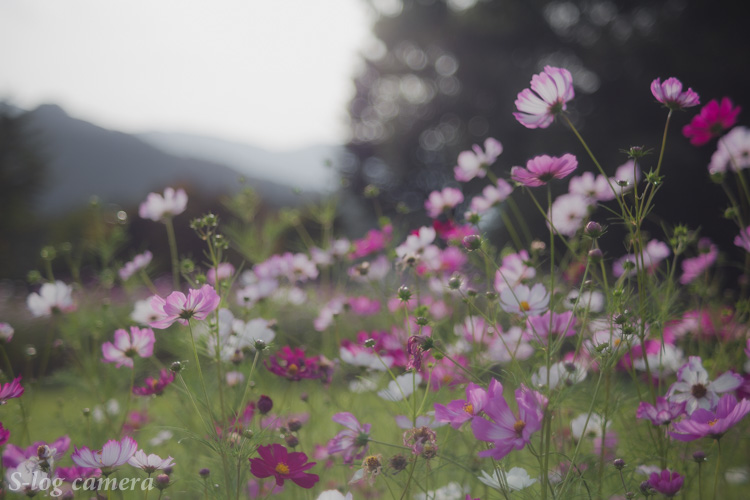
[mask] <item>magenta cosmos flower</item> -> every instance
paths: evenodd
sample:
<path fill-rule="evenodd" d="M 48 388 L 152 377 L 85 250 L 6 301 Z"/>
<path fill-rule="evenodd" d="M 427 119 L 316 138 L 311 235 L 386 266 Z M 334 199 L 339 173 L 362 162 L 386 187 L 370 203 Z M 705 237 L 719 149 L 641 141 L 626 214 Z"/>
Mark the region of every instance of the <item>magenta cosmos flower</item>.
<path fill-rule="evenodd" d="M 435 420 L 439 422 L 448 422 L 455 429 L 459 429 L 463 423 L 472 419 L 481 413 L 488 402 L 488 394 L 483 388 L 473 383 L 469 383 L 466 389 L 466 400 L 452 400 L 447 406 L 439 404 L 434 404 L 435 412 Z"/>
<path fill-rule="evenodd" d="M 572 82 L 572 76 L 567 69 L 545 66 L 544 71 L 532 77 L 530 89 L 525 89 L 518 94 L 515 104 L 518 111 L 513 113 L 514 117 L 524 126 L 531 129 L 546 128 L 554 121 L 555 116 L 566 109 L 566 103 L 575 97 Z"/>
<path fill-rule="evenodd" d="M 136 355 L 142 358 L 152 357 L 155 340 L 154 334 L 151 328 L 139 328 L 135 326 L 130 327 L 130 335 L 125 329 L 119 329 L 114 332 L 114 343 L 107 342 L 102 345 L 103 361 L 110 363 L 116 363 L 117 369 L 123 365 L 133 368 L 133 359 Z"/>
<path fill-rule="evenodd" d="M 652 93 L 656 99 L 670 109 L 681 109 L 695 106 L 700 103 L 698 94 L 691 89 L 683 91 L 683 85 L 677 78 L 671 77 L 666 80 L 662 83 L 659 78 L 655 79 L 651 85 L 651 89 Z"/>
<path fill-rule="evenodd" d="M 547 155 L 538 156 L 528 160 L 526 168 L 516 166 L 511 169 L 511 179 L 528 187 L 538 187 L 544 185 L 553 179 L 563 179 L 574 171 L 578 165 L 576 157 L 571 154 L 565 154 L 561 157 L 551 157 Z"/>
<path fill-rule="evenodd" d="M 338 453 L 343 455 L 344 463 L 352 463 L 353 460 L 360 460 L 367 454 L 371 424 L 360 424 L 354 415 L 348 412 L 342 412 L 335 414 L 332 418 L 333 421 L 346 427 L 347 430 L 340 431 L 337 435 L 332 438 L 327 445 L 327 453 L 334 454 Z"/>
<path fill-rule="evenodd" d="M 306 357 L 304 350 L 298 347 L 293 349 L 288 346 L 284 346 L 277 354 L 270 356 L 266 364 L 267 368 L 270 372 L 293 381 L 299 381 L 303 379 L 326 379 L 328 375 L 328 371 L 326 367 L 321 364 L 320 356 Z"/>
<path fill-rule="evenodd" d="M 157 193 L 150 193 L 144 202 L 139 206 L 139 214 L 141 218 L 154 220 L 155 221 L 160 221 L 166 218 L 180 214 L 185 210 L 188 198 L 184 190 L 179 188 L 176 192 L 172 187 L 167 187 L 164 192 L 163 196 Z"/>
<path fill-rule="evenodd" d="M 10 431 L 4 428 L 4 427 L 1 421 L 0 424 L 0 446 L 2 446 L 6 444 L 10 437 Z"/>
<path fill-rule="evenodd" d="M 690 123 L 684 126 L 682 130 L 684 136 L 687 137 L 694 146 L 700 146 L 709 142 L 712 138 L 720 135 L 723 131 L 732 128 L 736 122 L 737 116 L 742 109 L 738 106 L 734 107 L 732 102 L 728 97 L 724 97 L 720 103 L 716 100 L 712 100 L 703 107 L 698 115 L 694 116 Z"/>
<path fill-rule="evenodd" d="M 260 446 L 257 451 L 261 458 L 253 458 L 249 459 L 251 466 L 251 473 L 258 478 L 274 477 L 277 486 L 282 486 L 285 480 L 290 480 L 299 486 L 308 489 L 313 487 L 319 480 L 319 475 L 303 472 L 315 466 L 316 462 L 307 462 L 308 458 L 306 454 L 299 452 L 289 453 L 284 446 L 277 444 L 266 446 Z"/>
<path fill-rule="evenodd" d="M 661 396 L 657 398 L 656 406 L 652 405 L 646 401 L 642 401 L 637 408 L 636 415 L 637 419 L 649 419 L 654 426 L 666 425 L 685 413 L 686 401 L 677 403 L 670 401 Z"/>
<path fill-rule="evenodd" d="M 515 449 L 519 450 L 525 447 L 530 441 L 531 435 L 541 429 L 544 412 L 547 401 L 542 395 L 523 386 L 515 391 L 519 412 L 517 417 L 509 407 L 502 394 L 503 389 L 500 383 L 493 379 L 488 389 L 488 402 L 484 409 L 484 413 L 490 420 L 482 418 L 476 418 L 472 420 L 472 430 L 476 439 L 492 443 L 493 448 L 479 452 L 479 457 L 491 457 L 499 461 Z"/>
<path fill-rule="evenodd" d="M 175 375 L 168 369 L 161 369 L 159 378 L 157 379 L 153 377 L 147 377 L 145 381 L 145 385 L 141 387 L 133 387 L 133 394 L 142 396 L 155 395 L 161 395 L 166 387 L 174 381 Z"/>
<path fill-rule="evenodd" d="M 719 400 L 715 412 L 700 408 L 696 409 L 689 418 L 673 424 L 673 429 L 669 434 L 675 439 L 682 441 L 692 441 L 704 437 L 719 439 L 730 429 L 742 420 L 750 411 L 750 400 L 743 399 L 738 402 L 733 394 L 725 394 Z"/>
<path fill-rule="evenodd" d="M 655 490 L 667 497 L 674 497 L 682 487 L 684 482 L 684 477 L 677 472 L 666 469 L 659 472 L 654 472 L 649 476 L 648 484 Z"/>
<path fill-rule="evenodd" d="M 71 458 L 75 464 L 81 467 L 101 468 L 103 475 L 108 475 L 112 473 L 115 468 L 128 462 L 135 453 L 138 446 L 136 441 L 127 435 L 122 441 L 110 440 L 106 442 L 101 450 L 97 451 L 93 451 L 86 447 L 80 449 L 76 448 L 71 456 Z"/>
<path fill-rule="evenodd" d="M 173 292 L 165 299 L 156 295 L 152 296 L 150 300 L 151 307 L 160 318 L 150 323 L 151 328 L 164 329 L 169 327 L 176 321 L 183 325 L 187 326 L 190 319 L 203 320 L 218 307 L 220 300 L 219 296 L 211 285 L 204 285 L 199 289 L 190 289 L 187 296 L 178 291 Z"/>
<path fill-rule="evenodd" d="M 8 399 L 17 398 L 21 396 L 24 392 L 24 388 L 19 384 L 22 378 L 20 375 L 12 381 L 8 383 L 0 385 L 0 406 L 6 403 Z"/>

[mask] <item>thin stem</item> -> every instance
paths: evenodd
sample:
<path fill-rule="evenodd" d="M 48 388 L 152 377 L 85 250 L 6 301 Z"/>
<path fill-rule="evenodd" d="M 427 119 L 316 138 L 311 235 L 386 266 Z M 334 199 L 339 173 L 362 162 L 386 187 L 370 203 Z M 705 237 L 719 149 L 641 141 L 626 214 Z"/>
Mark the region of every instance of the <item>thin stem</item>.
<path fill-rule="evenodd" d="M 714 478 L 714 484 L 713 499 L 716 500 L 718 497 L 718 487 L 720 475 L 720 462 L 721 454 L 720 439 L 716 440 L 717 445 L 717 449 L 716 464 Z"/>
<path fill-rule="evenodd" d="M 166 227 L 170 252 L 172 268 L 173 286 L 175 290 L 179 290 L 179 266 L 175 233 L 171 215 L 164 219 L 164 223 Z"/>

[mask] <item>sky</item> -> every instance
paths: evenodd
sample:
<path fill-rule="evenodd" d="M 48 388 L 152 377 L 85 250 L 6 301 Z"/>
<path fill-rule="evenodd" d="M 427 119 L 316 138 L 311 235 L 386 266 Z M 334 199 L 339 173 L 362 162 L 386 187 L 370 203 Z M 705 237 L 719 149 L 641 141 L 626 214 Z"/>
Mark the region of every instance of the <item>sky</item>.
<path fill-rule="evenodd" d="M 288 150 L 321 143 L 330 144 L 343 143 L 348 139 L 347 104 L 355 92 L 352 80 L 361 64 L 361 55 L 377 46 L 370 32 L 373 15 L 362 0 L 1 0 L 0 5 L 0 99 L 29 110 L 43 103 L 57 103 L 73 116 L 124 132 L 162 131 L 196 133 L 244 142 L 271 150 Z"/>

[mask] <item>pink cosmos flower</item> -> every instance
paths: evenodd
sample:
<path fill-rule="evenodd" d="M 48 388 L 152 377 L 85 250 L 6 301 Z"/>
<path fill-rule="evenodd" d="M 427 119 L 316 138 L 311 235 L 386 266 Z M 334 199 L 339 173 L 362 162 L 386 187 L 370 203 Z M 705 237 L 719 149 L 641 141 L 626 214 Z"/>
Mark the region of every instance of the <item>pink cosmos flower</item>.
<path fill-rule="evenodd" d="M 717 145 L 717 149 L 713 154 L 708 169 L 710 174 L 721 174 L 727 171 L 737 171 L 750 168 L 750 129 L 740 126 L 734 128 L 719 140 Z"/>
<path fill-rule="evenodd" d="M 143 450 L 139 450 L 127 461 L 131 466 L 142 469 L 149 475 L 158 470 L 163 470 L 169 467 L 173 467 L 174 465 L 173 459 L 171 456 L 165 459 L 160 458 L 158 455 L 154 454 L 147 455 Z"/>
<path fill-rule="evenodd" d="M 569 193 L 583 196 L 592 204 L 598 201 L 609 201 L 614 199 L 617 187 L 615 179 L 610 181 L 602 174 L 596 176 L 591 172 L 584 172 L 581 176 L 571 177 L 569 184 Z"/>
<path fill-rule="evenodd" d="M 685 413 L 686 402 L 671 402 L 666 398 L 659 396 L 657 399 L 656 407 L 645 401 L 641 401 L 636 412 L 637 419 L 649 419 L 654 426 L 667 425 Z"/>
<path fill-rule="evenodd" d="M 167 187 L 164 192 L 163 196 L 157 193 L 150 193 L 145 200 L 139 207 L 139 214 L 141 218 L 157 221 L 180 214 L 185 210 L 187 203 L 187 196 L 184 190 L 180 189 L 176 191 L 171 187 Z"/>
<path fill-rule="evenodd" d="M 333 421 L 346 427 L 348 429 L 341 431 L 328 442 L 327 451 L 330 454 L 334 454 L 339 453 L 343 455 L 344 463 L 350 464 L 354 460 L 361 460 L 366 454 L 368 449 L 371 424 L 360 424 L 354 415 L 348 412 L 339 412 L 332 417 Z"/>
<path fill-rule="evenodd" d="M 218 277 L 218 281 L 229 279 L 234 273 L 235 269 L 231 263 L 225 262 L 218 264 L 217 268 L 213 268 L 209 269 L 206 276 L 208 283 L 215 285 L 217 281 L 217 275 Z"/>
<path fill-rule="evenodd" d="M 677 78 L 671 77 L 666 80 L 662 83 L 659 78 L 655 79 L 651 85 L 651 89 L 652 93 L 656 99 L 670 109 L 681 109 L 695 106 L 700 103 L 698 94 L 694 92 L 691 88 L 683 92 L 683 85 Z"/>
<path fill-rule="evenodd" d="M 526 168 L 516 166 L 511 169 L 511 179 L 528 187 L 538 187 L 544 185 L 553 179 L 562 179 L 569 175 L 577 168 L 578 164 L 576 157 L 571 154 L 565 154 L 561 157 L 551 157 L 547 155 L 537 156 L 527 161 Z"/>
<path fill-rule="evenodd" d="M 481 196 L 477 196 L 473 198 L 470 204 L 471 210 L 480 214 L 486 211 L 505 200 L 511 193 L 513 189 L 511 185 L 502 179 L 499 178 L 496 185 L 489 185 L 484 188 Z"/>
<path fill-rule="evenodd" d="M 690 123 L 684 126 L 682 130 L 684 136 L 690 139 L 691 144 L 695 146 L 700 146 L 709 142 L 712 138 L 733 127 L 736 122 L 737 116 L 741 110 L 740 106 L 734 107 L 732 101 L 727 97 L 723 97 L 720 103 L 715 99 L 706 104 L 700 111 L 698 115 L 694 116 Z"/>
<path fill-rule="evenodd" d="M 93 451 L 86 447 L 75 448 L 71 458 L 76 465 L 83 467 L 99 468 L 105 476 L 112 473 L 115 468 L 128 462 L 130 458 L 134 455 L 137 449 L 138 445 L 136 441 L 127 435 L 121 441 L 111 440 L 107 441 L 101 450 L 97 451 Z"/>
<path fill-rule="evenodd" d="M 211 285 L 206 284 L 197 290 L 193 289 L 189 290 L 187 297 L 181 292 L 177 291 L 173 292 L 165 299 L 157 295 L 151 296 L 150 303 L 153 310 L 159 315 L 159 319 L 150 323 L 151 328 L 166 329 L 176 321 L 183 325 L 187 326 L 190 319 L 203 320 L 218 307 L 220 300 L 219 296 Z"/>
<path fill-rule="evenodd" d="M 119 271 L 119 275 L 122 280 L 126 281 L 133 275 L 140 270 L 143 269 L 152 261 L 153 255 L 150 251 L 145 251 L 144 253 L 136 255 L 133 259 L 124 265 Z"/>
<path fill-rule="evenodd" d="M 3 425 L 1 421 L 0 423 L 0 446 L 1 446 L 5 445 L 8 441 L 10 437 L 10 431 L 8 431 Z"/>
<path fill-rule="evenodd" d="M 428 199 L 425 203 L 425 208 L 429 217 L 435 218 L 445 211 L 453 208 L 464 201 L 464 197 L 460 190 L 455 188 L 447 187 L 440 191 L 434 191 L 429 194 Z"/>
<path fill-rule="evenodd" d="M 696 257 L 683 260 L 681 264 L 683 273 L 680 279 L 680 283 L 685 285 L 693 281 L 699 276 L 705 272 L 707 268 L 714 264 L 718 256 L 718 247 L 707 238 L 703 238 L 698 242 L 698 247 L 701 253 Z"/>
<path fill-rule="evenodd" d="M 482 412 L 485 406 L 488 402 L 488 394 L 483 388 L 473 383 L 469 383 L 466 389 L 466 400 L 452 400 L 447 406 L 436 403 L 434 406 L 435 410 L 435 421 L 448 422 L 455 429 L 459 429 L 464 422 L 471 420 Z"/>
<path fill-rule="evenodd" d="M 719 394 L 737 389 L 743 382 L 742 377 L 731 372 L 726 372 L 713 381 L 709 380 L 707 371 L 703 368 L 701 357 L 691 356 L 688 362 L 678 371 L 678 380 L 669 389 L 667 399 L 674 402 L 686 402 L 686 414 L 691 415 L 700 408 L 707 410 L 713 410 L 717 405 L 719 398 Z"/>
<path fill-rule="evenodd" d="M 508 255 L 503 258 L 502 263 L 496 274 L 494 284 L 495 289 L 500 292 L 509 287 L 514 287 L 523 281 L 535 278 L 536 270 L 531 264 L 530 256 L 526 250 L 521 250 L 520 252 Z"/>
<path fill-rule="evenodd" d="M 503 150 L 502 144 L 494 138 L 487 138 L 484 143 L 484 151 L 477 145 L 473 145 L 471 150 L 464 151 L 459 154 L 457 160 L 457 165 L 454 169 L 455 179 L 460 182 L 467 182 L 476 177 L 485 178 L 487 168 L 494 163 Z"/>
<path fill-rule="evenodd" d="M 531 288 L 525 285 L 518 285 L 513 288 L 506 288 L 501 291 L 500 296 L 500 305 L 506 312 L 519 314 L 527 316 L 537 316 L 543 314 L 547 308 L 549 301 L 549 297 L 546 289 L 543 284 L 537 283 Z"/>
<path fill-rule="evenodd" d="M 666 469 L 658 473 L 654 472 L 649 476 L 648 484 L 655 490 L 669 498 L 675 496 L 682 487 L 684 482 L 684 477 L 677 472 Z"/>
<path fill-rule="evenodd" d="M 55 469 L 56 476 L 63 480 L 65 482 L 72 483 L 77 480 L 82 481 L 90 477 L 99 477 L 101 474 L 101 470 L 97 468 L 81 467 L 59 467 Z"/>
<path fill-rule="evenodd" d="M 739 235 L 735 237 L 734 242 L 735 245 L 740 247 L 744 249 L 745 251 L 750 252 L 750 226 L 748 226 L 741 230 Z"/>
<path fill-rule="evenodd" d="M 279 376 L 284 377 L 292 381 L 299 381 L 303 379 L 326 379 L 328 376 L 328 370 L 321 362 L 321 356 L 306 357 L 304 350 L 298 347 L 293 349 L 288 346 L 284 346 L 277 354 L 270 356 L 266 364 L 267 369 L 272 373 Z"/>
<path fill-rule="evenodd" d="M 583 225 L 584 221 L 588 218 L 591 207 L 589 200 L 585 197 L 578 194 L 573 194 L 569 193 L 558 196 L 554 201 L 549 209 L 547 226 L 551 229 L 552 226 L 556 232 L 564 236 L 573 237 Z"/>
<path fill-rule="evenodd" d="M 574 92 L 571 73 L 567 69 L 545 66 L 544 71 L 532 77 L 530 89 L 525 89 L 518 94 L 515 104 L 518 111 L 513 113 L 514 117 L 524 126 L 531 129 L 546 128 L 552 124 L 556 115 L 566 110 L 566 103 L 574 98 Z"/>
<path fill-rule="evenodd" d="M 6 469 L 18 467 L 18 465 L 30 458 L 38 456 L 38 452 L 41 447 L 45 447 L 53 452 L 53 461 L 57 462 L 62 459 L 69 448 L 70 444 L 70 439 L 67 435 L 63 435 L 53 442 L 49 443 L 38 441 L 25 448 L 22 448 L 13 444 L 8 444 L 2 455 L 2 464 Z"/>
<path fill-rule="evenodd" d="M 7 400 L 20 397 L 24 393 L 24 389 L 20 383 L 22 376 L 19 375 L 12 381 L 8 383 L 0 385 L 0 405 L 6 404 Z"/>
<path fill-rule="evenodd" d="M 502 394 L 503 389 L 501 384 L 493 379 L 488 389 L 488 402 L 484 409 L 484 413 L 490 420 L 482 418 L 476 418 L 472 420 L 472 430 L 476 439 L 492 443 L 493 448 L 479 452 L 479 457 L 491 457 L 499 461 L 515 449 L 519 450 L 525 447 L 530 441 L 531 435 L 541 429 L 546 399 L 542 395 L 523 386 L 515 391 L 519 414 L 515 415 L 506 402 Z"/>
<path fill-rule="evenodd" d="M 682 441 L 692 441 L 704 437 L 719 439 L 730 429 L 742 420 L 750 411 L 750 400 L 743 399 L 738 402 L 733 394 L 724 394 L 719 400 L 714 412 L 700 407 L 692 413 L 689 418 L 673 424 L 673 431 L 668 433 L 675 439 Z"/>
<path fill-rule="evenodd" d="M 250 458 L 251 473 L 258 478 L 274 477 L 277 486 L 282 486 L 285 480 L 290 480 L 299 486 L 308 489 L 313 487 L 319 480 L 319 476 L 303 472 L 315 466 L 316 462 L 307 462 L 308 456 L 301 452 L 289 452 L 284 446 L 276 444 L 265 446 L 258 446 L 258 453 L 261 458 Z"/>
<path fill-rule="evenodd" d="M 8 343 L 12 340 L 14 333 L 14 328 L 9 324 L 4 322 L 0 322 L 0 341 Z"/>
<path fill-rule="evenodd" d="M 116 363 L 117 368 L 124 365 L 133 368 L 133 358 L 137 356 L 144 358 L 152 357 L 155 340 L 154 334 L 151 328 L 139 328 L 133 325 L 130 329 L 130 335 L 125 329 L 119 329 L 114 332 L 114 343 L 107 342 L 102 345 L 103 361 L 110 363 Z"/>
<path fill-rule="evenodd" d="M 156 395 L 161 395 L 166 387 L 174 381 L 175 375 L 169 369 L 161 369 L 159 378 L 157 379 L 153 377 L 147 377 L 145 381 L 145 385 L 141 387 L 133 387 L 133 394 L 141 396 Z"/>
<path fill-rule="evenodd" d="M 649 272 L 653 272 L 661 261 L 667 258 L 671 253 L 669 246 L 665 243 L 656 240 L 652 240 L 648 242 L 646 247 L 642 253 L 642 260 L 638 258 L 638 265 L 643 265 Z M 624 274 L 631 275 L 636 272 L 636 258 L 634 254 L 629 254 L 622 257 L 613 263 L 613 272 L 614 276 L 619 277 Z M 630 270 L 626 269 L 626 262 L 630 263 Z"/>
<path fill-rule="evenodd" d="M 53 283 L 44 283 L 41 287 L 38 293 L 31 293 L 27 299 L 27 305 L 33 316 L 36 317 L 48 316 L 54 313 L 67 312 L 75 310 L 76 306 L 72 298 L 72 288 L 61 281 L 56 281 Z"/>
<path fill-rule="evenodd" d="M 353 241 L 354 249 L 351 254 L 351 258 L 356 259 L 384 250 L 386 246 L 392 239 L 393 226 L 388 224 L 380 230 L 374 229 L 368 231 L 364 237 L 358 240 Z"/>
<path fill-rule="evenodd" d="M 555 337 L 572 336 L 576 334 L 575 326 L 576 324 L 576 319 L 572 311 L 568 311 L 561 313 L 555 313 L 548 311 L 540 316 L 532 316 L 527 318 L 527 327 L 533 338 L 545 342 L 551 336 Z M 552 319 L 550 321 L 550 315 L 552 315 Z"/>

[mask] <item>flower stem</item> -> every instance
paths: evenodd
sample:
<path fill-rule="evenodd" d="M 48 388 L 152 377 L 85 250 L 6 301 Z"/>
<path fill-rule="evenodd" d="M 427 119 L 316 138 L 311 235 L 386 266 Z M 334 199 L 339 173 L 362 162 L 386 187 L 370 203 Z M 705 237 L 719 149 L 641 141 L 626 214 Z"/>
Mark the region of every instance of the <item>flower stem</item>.
<path fill-rule="evenodd" d="M 715 466 L 714 482 L 713 499 L 716 500 L 718 497 L 718 487 L 720 475 L 720 462 L 721 454 L 720 439 L 716 440 L 717 445 L 716 468 Z"/>
<path fill-rule="evenodd" d="M 173 286 L 175 290 L 179 290 L 179 266 L 176 240 L 173 222 L 171 217 L 165 217 L 164 222 L 166 227 L 170 251 L 172 268 Z"/>

